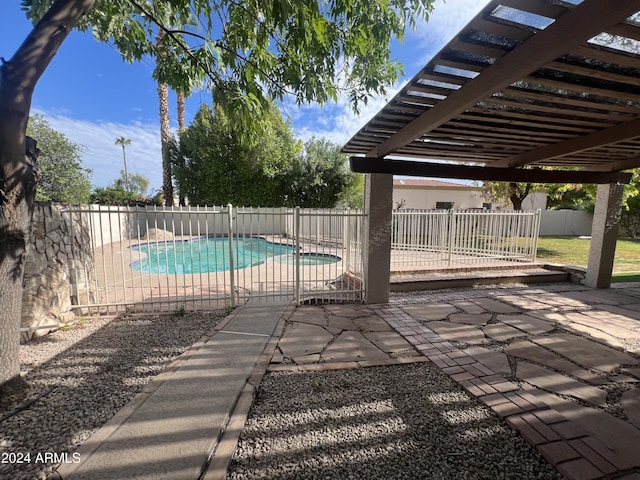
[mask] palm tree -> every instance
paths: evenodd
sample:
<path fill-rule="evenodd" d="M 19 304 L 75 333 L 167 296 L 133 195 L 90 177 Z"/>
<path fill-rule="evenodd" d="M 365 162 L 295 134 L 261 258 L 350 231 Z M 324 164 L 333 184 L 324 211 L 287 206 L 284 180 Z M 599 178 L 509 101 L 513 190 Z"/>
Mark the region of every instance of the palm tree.
<path fill-rule="evenodd" d="M 160 124 L 161 142 L 163 181 L 163 188 L 164 202 L 165 206 L 173 206 L 173 189 L 169 147 L 171 138 L 169 111 L 168 84 L 162 82 L 158 82 L 157 89 L 159 100 Z M 163 43 L 166 34 L 164 30 L 159 31 L 156 41 L 156 46 L 159 52 L 156 58 L 157 64 L 160 64 L 166 56 L 163 52 Z"/>
<path fill-rule="evenodd" d="M 120 137 L 115 140 L 115 145 L 121 145 L 123 153 L 124 170 L 125 180 L 125 189 L 129 192 L 129 183 L 127 165 L 126 161 L 126 157 L 125 146 L 131 144 L 131 139 L 126 138 L 123 136 Z"/>

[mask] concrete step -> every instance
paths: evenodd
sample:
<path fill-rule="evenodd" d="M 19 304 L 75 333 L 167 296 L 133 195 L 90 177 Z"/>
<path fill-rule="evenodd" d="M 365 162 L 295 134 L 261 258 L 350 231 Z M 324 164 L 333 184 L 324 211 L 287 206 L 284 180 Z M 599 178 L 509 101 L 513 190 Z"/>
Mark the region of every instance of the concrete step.
<path fill-rule="evenodd" d="M 434 290 L 438 289 L 470 287 L 476 285 L 512 284 L 517 283 L 525 284 L 563 282 L 569 281 L 569 273 L 562 271 L 554 271 L 541 268 L 525 268 L 521 269 L 495 270 L 493 269 L 485 270 L 461 271 L 450 272 L 442 271 L 410 275 L 394 276 L 391 279 L 390 291 L 395 292 L 401 292 L 421 290 Z"/>

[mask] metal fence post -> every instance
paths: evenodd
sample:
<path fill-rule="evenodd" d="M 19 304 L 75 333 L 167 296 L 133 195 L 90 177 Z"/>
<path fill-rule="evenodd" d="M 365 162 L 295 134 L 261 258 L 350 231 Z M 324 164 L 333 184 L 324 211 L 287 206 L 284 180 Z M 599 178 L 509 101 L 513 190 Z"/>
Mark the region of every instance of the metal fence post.
<path fill-rule="evenodd" d="M 343 222 L 343 247 L 345 251 L 345 257 L 343 265 L 347 267 L 342 270 L 348 271 L 350 268 L 351 259 L 350 258 L 350 215 L 349 217 L 350 211 L 348 208 L 345 210 L 343 210 L 344 215 Z"/>
<path fill-rule="evenodd" d="M 228 222 L 228 237 L 229 259 L 230 284 L 231 294 L 231 307 L 235 308 L 236 304 L 235 293 L 235 271 L 233 245 L 233 208 L 231 203 L 227 205 L 228 210 L 228 214 L 227 218 Z"/>
<path fill-rule="evenodd" d="M 301 301 L 300 294 L 301 281 L 300 276 L 301 276 L 300 263 L 300 207 L 296 206 L 294 210 L 294 242 L 296 248 L 294 253 L 295 263 L 295 299 L 296 305 L 300 305 Z"/>
<path fill-rule="evenodd" d="M 533 225 L 533 232 L 530 233 L 533 239 L 532 251 L 531 260 L 532 262 L 536 262 L 537 256 L 537 251 L 539 236 L 540 225 L 541 219 L 541 209 L 536 209 L 535 213 Z"/>
<path fill-rule="evenodd" d="M 454 212 L 451 208 L 448 212 L 448 262 L 448 266 L 451 266 L 452 262 L 452 253 L 454 237 Z"/>

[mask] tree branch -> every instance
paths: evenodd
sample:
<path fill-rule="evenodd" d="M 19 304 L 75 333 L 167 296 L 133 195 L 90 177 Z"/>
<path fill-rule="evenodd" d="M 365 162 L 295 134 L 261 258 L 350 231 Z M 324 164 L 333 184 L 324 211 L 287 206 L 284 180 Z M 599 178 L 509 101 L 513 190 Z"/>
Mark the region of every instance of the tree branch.
<path fill-rule="evenodd" d="M 154 14 L 143 7 L 135 0 L 129 0 L 131 4 L 147 17 L 160 29 L 166 33 L 169 38 L 195 62 L 218 88 L 224 90 L 224 83 L 219 75 L 217 75 L 201 62 L 193 53 L 190 47 L 185 42 L 178 38 L 178 35 L 189 35 L 207 42 L 212 40 L 206 37 L 196 33 L 180 29 L 172 29 L 165 26 Z M 215 46 L 222 49 L 235 56 L 243 62 L 252 66 L 266 78 L 286 94 L 293 94 L 283 85 L 279 83 L 276 79 L 247 58 L 230 49 L 220 42 L 214 42 Z"/>

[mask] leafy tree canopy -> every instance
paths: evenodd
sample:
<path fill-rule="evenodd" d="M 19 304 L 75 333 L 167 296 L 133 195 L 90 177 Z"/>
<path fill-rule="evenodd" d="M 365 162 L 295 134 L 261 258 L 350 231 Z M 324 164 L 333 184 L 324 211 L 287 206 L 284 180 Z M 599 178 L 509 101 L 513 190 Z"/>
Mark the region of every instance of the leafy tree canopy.
<path fill-rule="evenodd" d="M 488 181 L 484 183 L 482 188 L 484 197 L 492 202 L 500 203 L 510 201 L 514 210 L 521 210 L 524 199 L 531 193 L 535 191 L 539 191 L 542 187 L 537 184 L 509 182 L 492 182 Z"/>
<path fill-rule="evenodd" d="M 402 40 L 407 27 L 414 28 L 419 20 L 427 20 L 434 0 L 341 0 L 330 2 L 311 0 L 270 1 L 258 0 L 233 1 L 227 0 L 98 0 L 80 20 L 78 28 L 91 31 L 98 40 L 113 43 L 126 60 L 133 61 L 149 56 L 163 58 L 157 64 L 153 77 L 179 92 L 190 93 L 194 85 L 208 83 L 216 93 L 216 103 L 229 102 L 228 113 L 238 121 L 249 122 L 268 105 L 268 100 L 293 96 L 298 104 L 313 102 L 324 103 L 345 94 L 356 111 L 371 96 L 385 95 L 386 87 L 396 82 L 402 70 L 401 63 L 391 59 L 390 43 L 394 38 Z M 23 0 L 23 7 L 34 22 L 43 17 L 51 7 L 53 0 Z M 165 33 L 159 52 L 156 40 L 160 30 Z"/>
<path fill-rule="evenodd" d="M 128 187 L 131 192 L 138 195 L 146 195 L 150 181 L 145 175 L 138 173 L 126 173 L 123 169 L 120 172 L 120 177 L 113 182 L 111 186 L 120 189 L 126 190 L 127 179 L 128 181 Z"/>
<path fill-rule="evenodd" d="M 180 146 L 173 149 L 172 167 L 180 195 L 188 198 L 191 204 L 212 205 L 221 205 L 229 203 L 246 206 L 283 206 L 285 195 L 282 173 L 286 165 L 294 161 L 301 149 L 300 143 L 294 139 L 290 125 L 284 121 L 278 109 L 271 106 L 267 117 L 262 119 L 260 128 L 263 132 L 260 143 L 250 141 L 250 133 L 230 120 L 220 105 L 212 109 L 207 105 L 202 105 L 195 117 L 193 123 L 180 134 Z"/>
<path fill-rule="evenodd" d="M 162 201 L 156 197 L 149 197 L 125 190 L 122 186 L 110 186 L 106 187 L 98 187 L 91 193 L 90 200 L 91 204 L 96 204 L 116 206 L 136 206 L 161 205 Z"/>
<path fill-rule="evenodd" d="M 303 153 L 287 166 L 284 173 L 286 177 L 285 187 L 288 192 L 285 204 L 292 207 L 297 206 L 312 208 L 331 208 L 340 203 L 346 206 L 362 206 L 362 199 L 357 197 L 358 176 L 349 170 L 346 156 L 340 153 L 340 146 L 325 139 L 312 138 L 305 143 Z"/>
<path fill-rule="evenodd" d="M 354 206 L 359 205 L 357 176 L 348 170 L 345 156 L 340 153 L 340 146 L 323 139 L 314 138 L 303 144 L 294 138 L 290 124 L 284 121 L 280 112 L 275 106 L 271 107 L 267 118 L 262 119 L 260 129 L 262 133 L 259 144 L 252 140 L 252 133 L 232 122 L 220 106 L 213 108 L 203 104 L 190 127 L 180 134 L 180 143 L 172 148 L 172 167 L 180 195 L 188 198 L 191 204 L 212 205 L 223 205 L 229 203 L 246 206 L 292 207 L 331 208 L 341 201 Z"/>
<path fill-rule="evenodd" d="M 82 166 L 81 155 L 85 148 L 84 146 L 71 142 L 65 135 L 53 129 L 42 115 L 37 114 L 30 117 L 27 129 L 27 134 L 36 140 L 39 152 L 38 163 L 40 170 L 40 183 L 36 195 L 36 200 L 66 203 L 88 203 L 91 187 L 91 170 Z"/>

